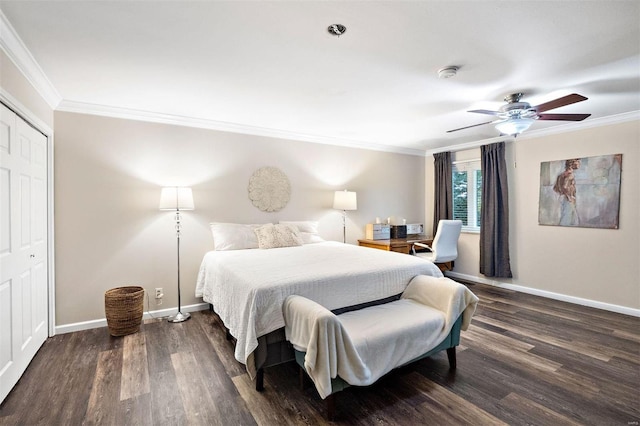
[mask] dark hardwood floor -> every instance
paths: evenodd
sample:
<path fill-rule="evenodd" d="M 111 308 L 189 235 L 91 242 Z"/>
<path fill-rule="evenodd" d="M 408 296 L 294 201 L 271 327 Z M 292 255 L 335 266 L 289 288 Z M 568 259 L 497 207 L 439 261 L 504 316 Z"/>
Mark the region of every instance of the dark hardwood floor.
<path fill-rule="evenodd" d="M 477 284 L 469 287 L 481 299 L 470 329 L 462 334 L 455 373 L 449 373 L 446 352 L 394 371 L 369 388 L 350 388 L 338 394 L 335 423 L 371 425 L 457 424 L 568 425 L 637 425 L 640 420 L 640 319 Z M 215 314 L 203 310 L 184 323 L 173 324 L 160 320 L 146 321 L 139 333 L 119 338 L 110 337 L 106 328 L 59 335 L 47 340 L 17 385 L 0 407 L 0 425 L 69 425 L 92 424 L 115 425 L 172 425 L 193 424 L 247 425 L 326 424 L 323 402 L 312 385 L 300 391 L 297 366 L 291 363 L 265 370 L 265 392 L 257 393 L 241 365 L 234 360 L 232 347 Z"/>

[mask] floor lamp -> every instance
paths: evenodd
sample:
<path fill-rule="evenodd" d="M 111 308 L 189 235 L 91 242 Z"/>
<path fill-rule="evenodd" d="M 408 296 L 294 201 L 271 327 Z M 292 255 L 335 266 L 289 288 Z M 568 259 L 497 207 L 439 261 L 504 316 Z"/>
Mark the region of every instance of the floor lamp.
<path fill-rule="evenodd" d="M 343 210 L 343 243 L 346 243 L 346 211 L 348 210 L 352 211 L 357 209 L 357 197 L 356 192 L 344 190 L 345 191 L 336 191 L 334 195 L 334 199 L 333 208 L 339 210 Z"/>
<path fill-rule="evenodd" d="M 184 210 L 194 210 L 194 202 L 191 188 L 185 187 L 167 187 L 162 188 L 159 208 L 162 210 L 175 210 L 176 231 L 177 243 L 177 273 L 178 295 L 178 310 L 177 314 L 168 318 L 168 321 L 175 323 L 186 321 L 190 318 L 190 314 L 181 312 L 180 268 L 180 250 L 181 216 L 180 212 Z"/>

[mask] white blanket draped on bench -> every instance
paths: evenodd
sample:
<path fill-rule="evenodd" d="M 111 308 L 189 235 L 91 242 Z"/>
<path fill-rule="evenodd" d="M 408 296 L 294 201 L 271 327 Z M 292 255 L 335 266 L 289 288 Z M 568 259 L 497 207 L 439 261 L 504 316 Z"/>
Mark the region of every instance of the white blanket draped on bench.
<path fill-rule="evenodd" d="M 337 316 L 319 304 L 301 296 L 289 296 L 283 306 L 286 336 L 295 349 L 305 353 L 305 369 L 314 382 L 319 393 L 323 399 L 332 393 L 331 379 L 338 376 L 351 385 L 365 386 L 373 383 L 387 372 L 416 358 L 434 348 L 444 340 L 459 316 L 463 314 L 462 331 L 467 329 L 479 299 L 466 287 L 447 278 L 438 278 L 420 275 L 413 279 L 402 295 L 400 300 L 342 314 Z"/>

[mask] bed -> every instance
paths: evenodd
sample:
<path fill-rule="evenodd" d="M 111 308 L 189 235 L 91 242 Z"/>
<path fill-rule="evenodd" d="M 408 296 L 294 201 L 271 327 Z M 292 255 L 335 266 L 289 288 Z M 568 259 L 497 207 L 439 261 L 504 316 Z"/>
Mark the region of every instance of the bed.
<path fill-rule="evenodd" d="M 284 349 L 284 318 L 282 308 L 284 300 L 290 295 L 296 294 L 310 299 L 333 311 L 399 297 L 413 277 L 419 275 L 442 276 L 440 270 L 432 263 L 414 256 L 328 241 L 269 249 L 254 249 L 215 250 L 206 253 L 202 261 L 198 276 L 195 295 L 210 304 L 227 329 L 229 334 L 236 339 L 235 358 L 245 365 L 251 378 L 258 376 L 257 389 L 262 387 L 262 368 L 294 359 L 294 351 Z"/>

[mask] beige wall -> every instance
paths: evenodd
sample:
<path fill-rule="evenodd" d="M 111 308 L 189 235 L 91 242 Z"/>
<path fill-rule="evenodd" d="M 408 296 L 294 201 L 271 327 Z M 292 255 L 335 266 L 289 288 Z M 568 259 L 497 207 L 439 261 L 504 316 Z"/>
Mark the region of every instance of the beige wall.
<path fill-rule="evenodd" d="M 20 103 L 25 108 L 43 122 L 49 128 L 53 129 L 53 110 L 39 94 L 1 49 L 0 50 L 0 87 L 7 92 Z"/>
<path fill-rule="evenodd" d="M 212 221 L 247 223 L 275 222 L 279 220 L 319 220 L 321 233 L 326 239 L 342 241 L 342 215 L 331 208 L 334 190 L 348 189 L 358 192 L 358 210 L 348 214 L 348 242 L 353 243 L 364 236 L 364 225 L 378 217 L 399 216 L 411 222 L 422 222 L 424 211 L 424 159 L 420 157 L 227 133 L 209 130 L 69 113 L 55 112 L 56 143 L 55 154 L 56 299 L 57 326 L 104 318 L 104 290 L 121 285 L 139 285 L 151 291 L 156 287 L 164 287 L 164 304 L 158 308 L 151 296 L 151 310 L 176 307 L 176 243 L 172 213 L 158 211 L 160 187 L 170 185 L 184 185 L 193 187 L 196 210 L 184 214 L 183 237 L 181 241 L 182 305 L 201 302 L 193 296 L 197 272 L 204 253 L 213 247 L 208 225 Z M 253 206 L 247 196 L 248 181 L 253 171 L 264 166 L 278 167 L 288 176 L 291 186 L 291 201 L 278 213 L 263 213 Z"/>
<path fill-rule="evenodd" d="M 634 121 L 554 135 L 519 140 L 507 144 L 507 163 L 509 175 L 511 263 L 514 279 L 497 281 L 551 293 L 634 309 L 640 309 L 640 230 L 638 216 L 640 205 L 640 174 L 637 165 L 640 160 L 640 124 Z M 619 153 L 623 154 L 619 230 L 538 226 L 539 175 L 541 162 Z M 479 272 L 478 234 L 462 234 L 459 243 L 459 258 L 456 262 L 454 272 L 466 276 L 483 278 Z M 433 156 L 428 156 L 425 168 L 427 217 L 433 213 L 429 211 L 433 198 Z"/>

